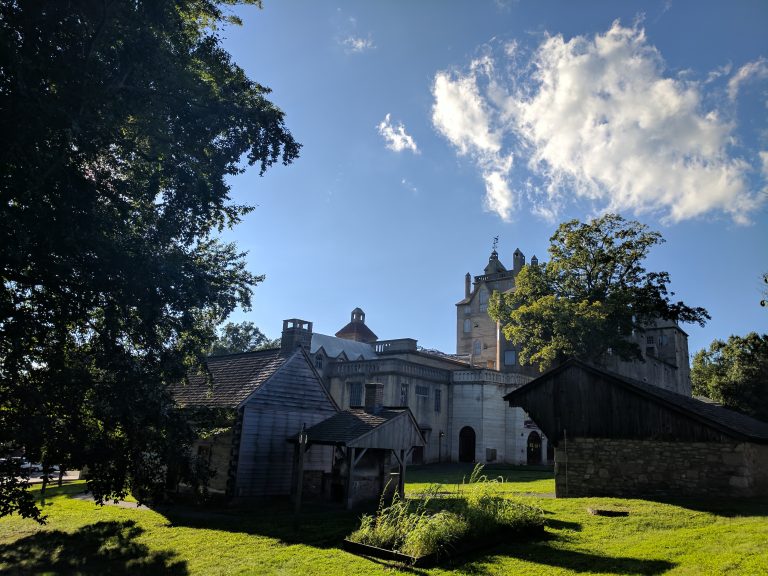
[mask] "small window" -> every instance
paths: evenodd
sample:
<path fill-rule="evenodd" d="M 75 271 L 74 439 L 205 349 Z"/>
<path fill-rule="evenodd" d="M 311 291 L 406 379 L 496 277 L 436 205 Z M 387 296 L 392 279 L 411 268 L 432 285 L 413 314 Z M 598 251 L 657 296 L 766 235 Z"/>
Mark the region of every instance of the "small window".
<path fill-rule="evenodd" d="M 654 345 L 655 341 L 654 336 L 647 336 L 646 339 L 646 344 L 650 346 Z"/>
<path fill-rule="evenodd" d="M 516 364 L 516 350 L 506 350 L 504 353 L 504 364 L 507 366 L 511 366 Z"/>
<path fill-rule="evenodd" d="M 407 406 L 408 404 L 409 388 L 408 384 L 401 384 L 400 393 L 400 406 Z"/>
<path fill-rule="evenodd" d="M 320 370 L 322 370 L 323 366 L 323 356 L 321 355 L 317 355 L 315 359 L 315 367 Z"/>
<path fill-rule="evenodd" d="M 472 326 L 471 320 L 467 318 L 467 319 L 464 320 L 463 327 L 463 333 L 467 333 L 471 332 Z"/>
<path fill-rule="evenodd" d="M 416 394 L 420 396 L 429 396 L 429 388 L 426 386 L 421 386 L 417 385 L 415 389 L 416 390 Z"/>
<path fill-rule="evenodd" d="M 358 382 L 351 382 L 349 385 L 350 391 L 349 396 L 350 400 L 349 405 L 352 406 L 362 406 L 362 383 Z"/>
<path fill-rule="evenodd" d="M 436 388 L 435 390 L 434 403 L 434 409 L 436 413 L 440 413 L 441 411 L 441 390 Z"/>
<path fill-rule="evenodd" d="M 481 341 L 479 339 L 474 341 L 473 348 L 473 353 L 476 357 L 481 355 L 482 347 Z"/>
<path fill-rule="evenodd" d="M 470 306 L 466 305 L 468 306 L 464 306 L 464 314 L 466 315 L 470 315 L 471 313 L 471 306 Z"/>

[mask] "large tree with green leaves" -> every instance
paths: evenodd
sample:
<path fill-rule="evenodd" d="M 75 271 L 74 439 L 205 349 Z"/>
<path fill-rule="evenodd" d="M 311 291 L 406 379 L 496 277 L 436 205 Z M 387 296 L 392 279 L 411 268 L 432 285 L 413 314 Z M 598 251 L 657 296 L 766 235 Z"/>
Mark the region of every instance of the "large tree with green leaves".
<path fill-rule="evenodd" d="M 520 347 L 520 363 L 536 364 L 543 370 L 574 356 L 598 364 L 608 351 L 626 360 L 642 358 L 639 346 L 630 338 L 635 331 L 642 330 L 659 319 L 703 324 L 709 317 L 704 308 L 692 308 L 681 302 L 672 302 L 668 286 L 670 280 L 668 272 L 648 272 L 644 267 L 644 260 L 652 247 L 664 241 L 660 234 L 635 221 L 628 221 L 618 215 L 608 214 L 585 223 L 574 220 L 561 224 L 550 240 L 550 261 L 542 265 L 524 267 L 516 277 L 514 290 L 503 294 L 495 293 L 490 301 L 489 314 L 501 323 L 506 337 Z"/>
<path fill-rule="evenodd" d="M 691 372 L 692 390 L 694 394 L 708 397 L 722 404 L 726 407 L 768 422 L 768 335 L 752 332 L 743 337 L 731 335 L 726 342 L 715 339 L 708 349 L 699 351 L 694 357 Z"/>
<path fill-rule="evenodd" d="M 290 163 L 300 149 L 285 125 L 283 113 L 267 99 L 268 89 L 249 79 L 220 46 L 220 26 L 237 21 L 226 12 L 233 0 L 36 1 L 1 0 L 0 5 L 0 131 L 5 137 L 0 153 L 0 443 L 1 456 L 24 450 L 28 459 L 88 469 L 89 487 L 98 499 L 123 496 L 127 490 L 146 498 L 161 484 L 163 465 L 190 437 L 172 406 L 168 385 L 179 381 L 210 345 L 220 324 L 236 306 L 249 306 L 252 286 L 261 279 L 246 270 L 244 257 L 235 246 L 217 241 L 219 231 L 234 224 L 251 208 L 230 202 L 228 178 L 255 164 L 262 173 L 275 162 Z M 0 512 L 39 516 L 27 493 L 9 480 L 10 471 L 0 481 Z"/>
<path fill-rule="evenodd" d="M 267 337 L 253 322 L 246 321 L 239 323 L 228 322 L 221 328 L 218 336 L 212 345 L 209 354 L 213 356 L 238 353 L 248 352 L 271 348 L 279 347 L 280 343 L 280 339 L 272 340 Z"/>

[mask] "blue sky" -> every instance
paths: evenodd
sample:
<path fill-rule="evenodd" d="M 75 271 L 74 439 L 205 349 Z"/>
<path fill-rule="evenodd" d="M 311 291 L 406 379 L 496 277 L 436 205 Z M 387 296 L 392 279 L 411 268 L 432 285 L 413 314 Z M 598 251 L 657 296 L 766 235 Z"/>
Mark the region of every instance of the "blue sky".
<path fill-rule="evenodd" d="M 462 2 L 329 2 L 264 0 L 264 9 L 238 8 L 245 25 L 223 30 L 224 46 L 252 79 L 273 89 L 270 99 L 285 112 L 288 127 L 303 146 L 300 158 L 289 167 L 275 166 L 261 178 L 254 169 L 232 179 L 232 198 L 258 207 L 225 237 L 247 250 L 250 270 L 267 277 L 255 290 L 252 311 L 233 313 L 232 321 L 252 320 L 270 337 L 278 337 L 283 319 L 296 317 L 315 322 L 315 331 L 332 334 L 347 322 L 352 308 L 363 307 L 368 324 L 381 339 L 413 337 L 426 347 L 455 352 L 455 303 L 462 298 L 464 273 L 481 274 L 497 235 L 501 261 L 510 266 L 514 248 L 547 261 L 548 239 L 562 220 L 590 218 L 610 209 L 662 232 L 667 242 L 650 253 L 647 269 L 669 271 L 677 299 L 708 309 L 713 318 L 705 328 L 685 324 L 692 353 L 718 338 L 755 331 L 768 332 L 768 310 L 760 307 L 761 274 L 768 271 L 768 7 L 765 1 L 714 2 L 565 2 L 514 1 Z"/>

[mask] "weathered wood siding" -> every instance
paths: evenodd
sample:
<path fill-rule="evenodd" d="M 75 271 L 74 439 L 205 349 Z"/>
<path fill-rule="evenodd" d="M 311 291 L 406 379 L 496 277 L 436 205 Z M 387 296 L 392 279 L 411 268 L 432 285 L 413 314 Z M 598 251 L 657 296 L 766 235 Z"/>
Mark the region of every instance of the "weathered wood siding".
<path fill-rule="evenodd" d="M 322 384 L 301 353 L 295 353 L 246 403 L 244 409 L 235 495 L 239 497 L 274 495 L 286 495 L 290 493 L 293 461 L 293 445 L 287 442 L 288 438 L 297 434 L 304 424 L 309 427 L 335 414 L 336 409 L 324 390 Z M 304 470 L 331 470 L 331 449 L 315 447 L 306 454 Z"/>
<path fill-rule="evenodd" d="M 389 448 L 399 450 L 407 450 L 414 446 L 418 446 L 423 444 L 417 429 L 412 425 L 410 417 L 407 412 L 403 413 L 389 421 L 381 425 L 368 434 L 349 444 L 349 446 L 357 448 Z"/>
<path fill-rule="evenodd" d="M 563 438 L 563 429 L 567 430 L 568 437 L 603 438 L 623 438 L 669 440 L 696 442 L 731 442 L 731 437 L 673 408 L 651 400 L 593 372 L 588 372 L 575 365 L 555 374 L 517 399 L 555 445 Z"/>

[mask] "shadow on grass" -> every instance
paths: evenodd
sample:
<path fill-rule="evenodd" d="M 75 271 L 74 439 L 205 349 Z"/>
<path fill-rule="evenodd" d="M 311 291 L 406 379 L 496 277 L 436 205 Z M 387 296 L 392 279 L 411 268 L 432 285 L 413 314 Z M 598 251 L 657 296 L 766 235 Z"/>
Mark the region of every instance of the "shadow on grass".
<path fill-rule="evenodd" d="M 456 568 L 460 568 L 462 573 L 483 575 L 491 573 L 484 564 L 492 564 L 492 556 L 503 556 L 512 557 L 538 564 L 566 569 L 578 573 L 583 572 L 613 574 L 641 574 L 651 576 L 662 574 L 673 568 L 675 564 L 665 560 L 641 559 L 625 557 L 609 557 L 580 551 L 560 549 L 551 545 L 557 538 L 551 536 L 543 540 L 507 543 L 494 549 L 469 555 L 452 564 Z"/>
<path fill-rule="evenodd" d="M 298 525 L 294 524 L 293 507 L 289 501 L 278 498 L 256 504 L 242 505 L 228 509 L 219 507 L 197 507 L 177 504 L 169 507 L 158 507 L 153 509 L 164 516 L 171 526 L 182 526 L 191 528 L 208 529 L 264 536 L 278 540 L 285 544 L 302 544 L 318 548 L 332 548 L 340 546 L 343 539 L 359 527 L 362 511 L 348 511 L 339 506 L 318 502 L 304 503 Z"/>
<path fill-rule="evenodd" d="M 650 497 L 646 499 L 662 503 L 679 507 L 694 511 L 709 513 L 719 516 L 732 518 L 739 517 L 768 516 L 768 499 L 764 498 L 751 498 L 735 499 L 737 498 L 703 500 L 696 498 L 677 498 L 673 499 L 655 498 Z"/>
<path fill-rule="evenodd" d="M 3 566 L 2 573 L 18 575 L 50 573 L 56 574 L 111 575 L 163 575 L 180 576 L 189 574 L 184 561 L 174 561 L 175 552 L 151 552 L 147 546 L 136 541 L 143 531 L 131 521 L 120 522 L 100 522 L 85 526 L 72 533 L 57 531 L 42 531 L 9 544 L 0 546 L 0 562 Z"/>
<path fill-rule="evenodd" d="M 462 463 L 441 463 L 437 464 L 413 465 L 408 467 L 407 482 L 412 483 L 439 483 L 448 485 L 460 483 L 464 480 L 468 480 L 474 468 L 474 464 Z M 554 479 L 553 467 L 548 465 L 532 466 L 519 466 L 504 464 L 489 464 L 483 467 L 483 474 L 492 480 L 502 476 L 506 482 L 520 483 Z"/>

